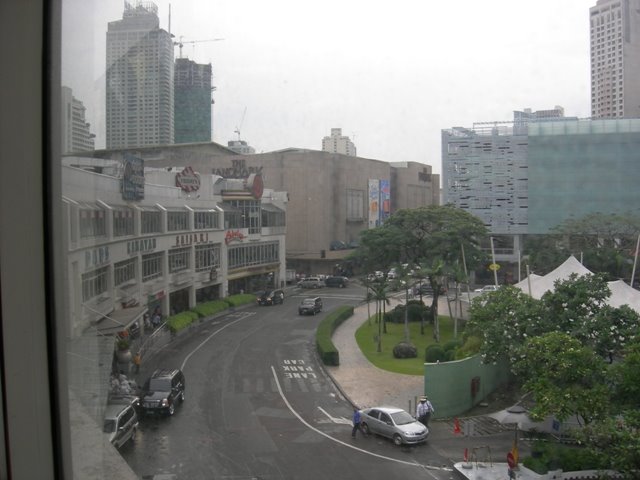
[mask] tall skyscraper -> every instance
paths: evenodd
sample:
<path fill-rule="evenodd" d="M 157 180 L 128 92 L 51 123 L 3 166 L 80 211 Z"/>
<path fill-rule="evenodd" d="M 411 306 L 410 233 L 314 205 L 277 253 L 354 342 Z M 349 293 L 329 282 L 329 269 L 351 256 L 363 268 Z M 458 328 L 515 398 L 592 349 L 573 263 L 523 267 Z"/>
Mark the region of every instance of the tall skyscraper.
<path fill-rule="evenodd" d="M 122 20 L 108 23 L 106 54 L 106 148 L 124 148 L 174 144 L 174 46 L 170 33 L 159 27 L 158 8 L 153 2 L 138 2 L 134 5 L 126 1 Z"/>
<path fill-rule="evenodd" d="M 62 147 L 62 153 L 66 153 L 86 151 L 91 151 L 95 149 L 95 135 L 90 132 L 90 125 L 86 120 L 85 113 L 86 109 L 82 102 L 74 97 L 71 88 L 63 86 L 61 97 L 61 115 Z"/>
<path fill-rule="evenodd" d="M 356 156 L 356 148 L 354 143 L 350 140 L 348 136 L 343 136 L 340 128 L 331 128 L 331 136 L 324 137 L 322 141 L 322 151 L 334 153 L 338 153 L 351 156 Z"/>
<path fill-rule="evenodd" d="M 211 110 L 212 100 L 211 96 L 212 90 L 212 64 L 199 64 L 186 58 L 177 58 L 175 64 L 175 108 L 174 112 L 175 120 L 175 143 L 210 142 L 212 135 L 212 121 Z"/>
<path fill-rule="evenodd" d="M 590 8 L 591 84 L 591 118 L 640 118 L 640 0 L 598 0 L 596 6 Z"/>

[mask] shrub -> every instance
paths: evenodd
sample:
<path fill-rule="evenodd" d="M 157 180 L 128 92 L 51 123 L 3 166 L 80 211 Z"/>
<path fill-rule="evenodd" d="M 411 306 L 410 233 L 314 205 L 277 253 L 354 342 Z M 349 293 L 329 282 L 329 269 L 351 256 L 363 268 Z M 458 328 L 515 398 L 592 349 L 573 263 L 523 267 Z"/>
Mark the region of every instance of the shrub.
<path fill-rule="evenodd" d="M 418 300 L 410 300 L 407 305 L 397 305 L 394 309 L 389 312 L 385 313 L 385 321 L 393 323 L 404 323 L 405 317 L 405 308 L 407 308 L 408 322 L 417 322 L 421 321 L 423 314 L 426 322 L 432 322 L 432 315 L 431 308 L 425 305 Z"/>
<path fill-rule="evenodd" d="M 428 346 L 425 350 L 425 361 L 428 363 L 435 363 L 439 361 L 445 361 L 446 359 L 445 352 L 441 345 L 437 344 L 433 344 Z"/>
<path fill-rule="evenodd" d="M 474 355 L 479 353 L 482 342 L 482 338 L 474 336 L 470 336 L 464 341 L 463 345 L 456 350 L 455 357 L 457 359 L 463 359 Z"/>
<path fill-rule="evenodd" d="M 198 314 L 193 311 L 185 311 L 178 314 L 172 316 L 167 319 L 166 323 L 169 329 L 173 334 L 187 327 L 191 324 L 198 318 Z"/>
<path fill-rule="evenodd" d="M 321 321 L 316 332 L 316 347 L 323 364 L 337 366 L 339 365 L 339 353 L 332 341 L 331 337 L 336 328 L 347 319 L 353 315 L 353 306 L 342 306 L 331 312 Z"/>
<path fill-rule="evenodd" d="M 463 341 L 460 339 L 452 339 L 443 344 L 443 348 L 445 352 L 449 352 L 455 350 L 463 345 Z"/>
<path fill-rule="evenodd" d="M 192 310 L 197 313 L 201 317 L 206 317 L 214 315 L 229 308 L 229 303 L 223 300 L 215 300 L 199 304 Z"/>
<path fill-rule="evenodd" d="M 393 350 L 393 354 L 394 358 L 417 358 L 417 348 L 413 344 L 405 342 L 400 342 L 394 346 Z"/>
<path fill-rule="evenodd" d="M 245 294 L 238 294 L 227 297 L 224 301 L 228 303 L 232 307 L 244 305 L 250 303 L 255 302 L 255 295 L 251 294 Z"/>

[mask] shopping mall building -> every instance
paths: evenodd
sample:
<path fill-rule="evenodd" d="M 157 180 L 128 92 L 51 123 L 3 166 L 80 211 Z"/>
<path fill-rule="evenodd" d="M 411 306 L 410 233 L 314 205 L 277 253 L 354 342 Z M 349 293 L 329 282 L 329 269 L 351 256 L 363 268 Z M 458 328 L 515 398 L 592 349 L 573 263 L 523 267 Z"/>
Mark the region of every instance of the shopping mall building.
<path fill-rule="evenodd" d="M 128 154 L 144 159 L 145 166 L 168 169 L 174 172 L 188 166 L 201 173 L 214 174 L 226 178 L 243 179 L 252 174 L 261 174 L 266 188 L 287 192 L 288 203 L 286 211 L 286 267 L 300 273 L 331 274 L 351 251 L 340 246 L 357 244 L 361 232 L 380 224 L 391 214 L 400 209 L 439 204 L 439 175 L 433 173 L 430 165 L 414 162 L 391 162 L 322 151 L 292 148 L 279 151 L 248 155 L 240 155 L 218 144 L 210 142 L 120 150 L 98 150 L 92 153 L 95 157 L 120 161 Z"/>
<path fill-rule="evenodd" d="M 222 298 L 230 294 L 256 290 L 267 285 L 281 285 L 285 280 L 286 193 L 265 189 L 260 174 L 253 174 L 243 179 L 228 179 L 218 175 L 197 173 L 190 167 L 169 171 L 146 166 L 140 158 L 128 154 L 121 162 L 84 157 L 65 157 L 63 169 L 63 215 L 67 253 L 66 293 L 70 338 L 79 336 L 90 326 L 107 335 L 126 329 L 145 314 L 159 309 L 163 316 L 186 310 L 201 302 Z"/>

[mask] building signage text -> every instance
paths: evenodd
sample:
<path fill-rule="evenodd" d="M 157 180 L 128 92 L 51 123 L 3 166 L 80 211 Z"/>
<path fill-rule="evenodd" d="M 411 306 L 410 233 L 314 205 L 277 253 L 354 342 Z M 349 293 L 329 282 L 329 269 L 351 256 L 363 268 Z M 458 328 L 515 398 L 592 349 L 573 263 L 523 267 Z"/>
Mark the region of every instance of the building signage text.
<path fill-rule="evenodd" d="M 141 252 L 147 252 L 155 250 L 156 246 L 156 238 L 149 238 L 147 239 L 142 239 L 134 240 L 127 242 L 127 255 L 135 254 Z"/>
<path fill-rule="evenodd" d="M 218 175 L 225 178 L 230 178 L 243 179 L 248 177 L 249 175 L 254 174 L 262 175 L 263 167 L 246 166 L 246 159 L 240 159 L 238 160 L 232 160 L 232 167 L 228 168 L 215 168 L 211 171 L 214 175 Z"/>
<path fill-rule="evenodd" d="M 124 170 L 121 183 L 122 197 L 125 200 L 139 200 L 144 199 L 144 188 L 145 184 L 144 171 L 144 160 L 125 153 L 123 162 L 124 164 Z"/>
<path fill-rule="evenodd" d="M 200 176 L 195 172 L 191 166 L 186 166 L 182 172 L 176 174 L 175 180 L 176 186 L 181 188 L 184 192 L 193 192 L 199 190 L 200 186 Z"/>
<path fill-rule="evenodd" d="M 245 235 L 239 230 L 228 230 L 225 234 L 225 244 L 228 244 L 227 245 L 233 241 L 242 241 L 245 237 Z"/>
<path fill-rule="evenodd" d="M 109 250 L 107 246 L 103 246 L 91 250 L 85 251 L 85 269 L 87 269 L 102 265 L 103 265 L 109 262 Z"/>
<path fill-rule="evenodd" d="M 190 234 L 184 234 L 176 236 L 176 240 L 175 247 L 182 246 L 186 246 L 194 244 L 205 243 L 209 243 L 208 233 L 192 233 Z"/>

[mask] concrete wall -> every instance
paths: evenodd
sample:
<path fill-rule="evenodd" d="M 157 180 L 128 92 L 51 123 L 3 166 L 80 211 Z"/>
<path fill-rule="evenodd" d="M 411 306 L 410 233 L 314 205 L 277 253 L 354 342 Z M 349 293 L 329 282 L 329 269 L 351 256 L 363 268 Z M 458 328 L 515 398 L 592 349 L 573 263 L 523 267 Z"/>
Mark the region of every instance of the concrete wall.
<path fill-rule="evenodd" d="M 509 380 L 510 372 L 507 363 L 482 365 L 480 355 L 461 360 L 439 363 L 425 363 L 424 385 L 425 391 L 435 408 L 434 418 L 445 418 L 459 415 L 468 410 L 479 403 L 498 387 Z M 479 378 L 478 392 L 472 397 L 471 384 L 473 378 Z"/>

